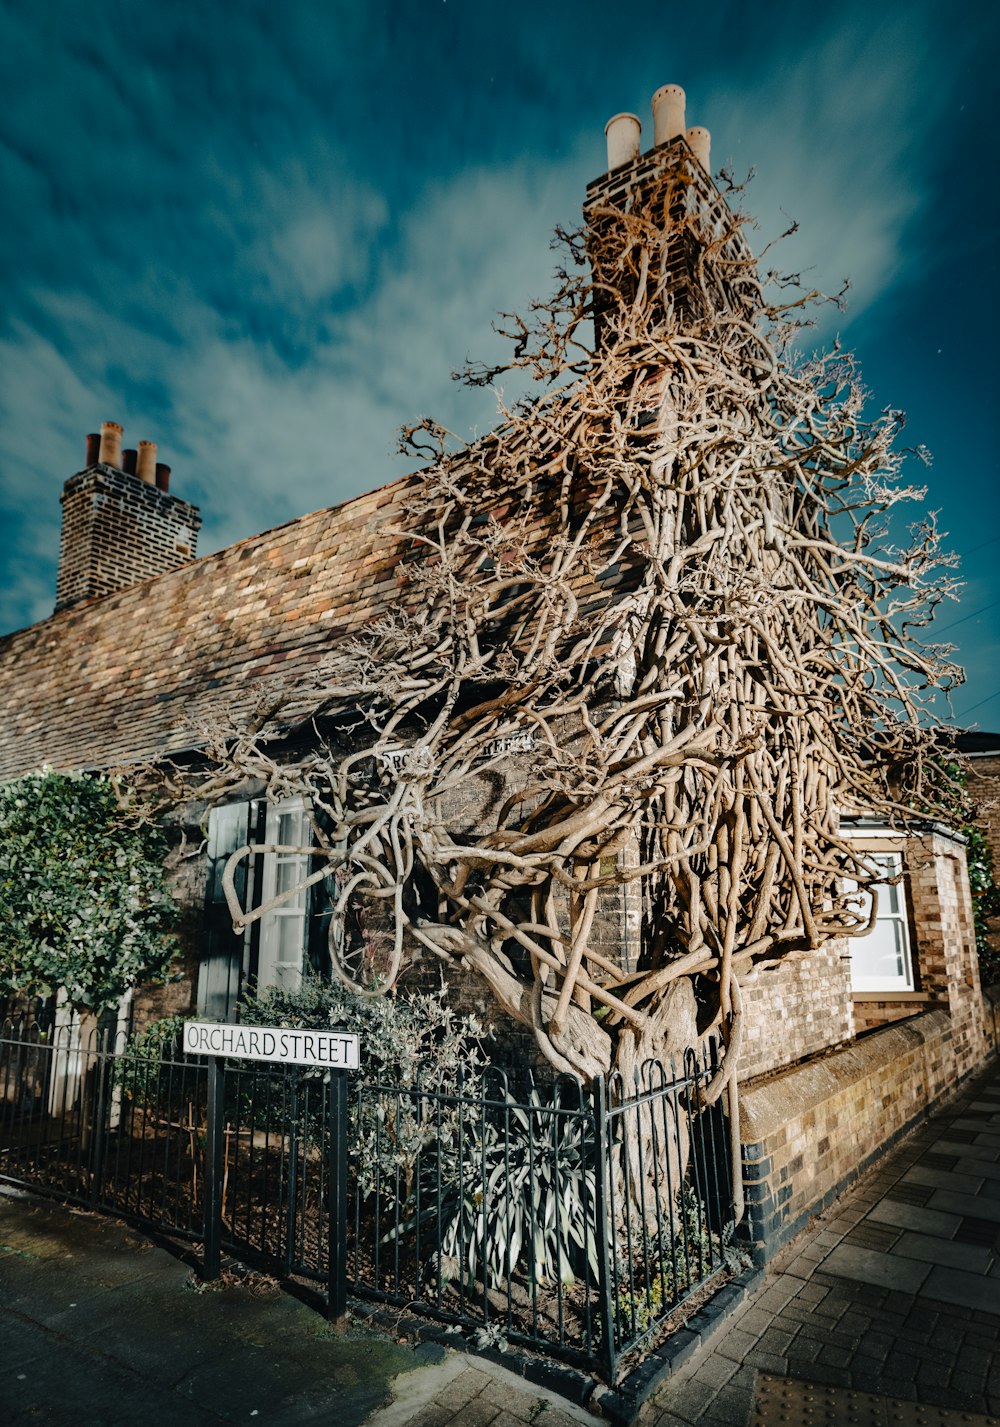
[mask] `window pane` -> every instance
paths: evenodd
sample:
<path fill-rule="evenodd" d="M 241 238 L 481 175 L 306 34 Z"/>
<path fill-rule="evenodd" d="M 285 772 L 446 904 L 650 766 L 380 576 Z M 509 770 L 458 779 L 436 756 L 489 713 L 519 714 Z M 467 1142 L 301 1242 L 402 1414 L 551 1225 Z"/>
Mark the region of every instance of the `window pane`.
<path fill-rule="evenodd" d="M 292 888 L 308 874 L 305 858 L 278 859 L 276 870 L 275 889 L 276 895 Z M 298 894 L 282 905 L 289 907 L 304 905 L 305 890 L 301 889 Z"/>
<path fill-rule="evenodd" d="M 297 914 L 278 916 L 277 937 L 277 957 L 280 962 L 297 962 L 301 960 L 303 941 L 303 919 Z"/>

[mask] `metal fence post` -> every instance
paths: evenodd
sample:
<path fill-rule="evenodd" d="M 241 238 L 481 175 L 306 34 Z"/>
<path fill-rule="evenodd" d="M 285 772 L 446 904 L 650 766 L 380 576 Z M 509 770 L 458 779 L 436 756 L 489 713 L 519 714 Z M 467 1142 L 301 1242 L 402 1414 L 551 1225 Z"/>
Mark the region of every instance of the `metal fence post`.
<path fill-rule="evenodd" d="M 328 1318 L 332 1321 L 344 1319 L 347 1309 L 347 1265 L 346 1261 L 348 1156 L 347 1151 L 348 1117 L 347 1071 L 331 1070 L 329 1113 L 329 1234 L 328 1257 Z"/>
<path fill-rule="evenodd" d="M 107 1051 L 107 1030 L 96 1032 L 94 1038 L 94 1067 L 95 1093 L 93 1099 L 93 1122 L 91 1130 L 91 1201 L 96 1207 L 100 1202 L 103 1186 L 107 1130 L 107 1091 L 109 1078 L 113 1076 L 114 1062 L 113 1056 L 109 1059 Z"/>
<path fill-rule="evenodd" d="M 205 1157 L 204 1250 L 202 1276 L 208 1280 L 218 1279 L 221 1271 L 221 1241 L 222 1191 L 224 1167 L 225 1113 L 225 1082 L 224 1059 L 213 1055 L 208 1058 L 206 1148 Z"/>
<path fill-rule="evenodd" d="M 612 1237 L 609 1219 L 609 1174 L 610 1140 L 607 1110 L 607 1089 L 603 1075 L 594 1079 L 594 1144 L 596 1244 L 598 1256 L 599 1292 L 600 1313 L 603 1326 L 602 1356 L 606 1365 L 609 1385 L 614 1383 L 616 1368 L 616 1329 L 612 1301 L 611 1274 Z"/>

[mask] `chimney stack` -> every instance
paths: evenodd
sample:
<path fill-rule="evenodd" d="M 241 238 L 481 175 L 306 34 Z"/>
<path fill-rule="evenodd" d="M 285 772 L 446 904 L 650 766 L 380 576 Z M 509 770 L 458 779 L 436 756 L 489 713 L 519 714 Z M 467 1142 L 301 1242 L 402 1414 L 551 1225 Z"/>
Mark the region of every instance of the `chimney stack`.
<path fill-rule="evenodd" d="M 692 127 L 687 130 L 685 135 L 688 145 L 694 156 L 707 173 L 711 173 L 710 155 L 711 147 L 711 138 L 710 131 L 703 127 Z"/>
<path fill-rule="evenodd" d="M 62 496 L 63 516 L 55 611 L 66 610 L 84 601 L 104 596 L 174 570 L 195 558 L 201 515 L 196 507 L 168 493 L 170 467 L 156 461 L 157 443 L 140 441 L 136 450 L 121 451 L 122 425 L 105 421 L 100 436 L 87 436 L 87 467 L 66 481 Z"/>

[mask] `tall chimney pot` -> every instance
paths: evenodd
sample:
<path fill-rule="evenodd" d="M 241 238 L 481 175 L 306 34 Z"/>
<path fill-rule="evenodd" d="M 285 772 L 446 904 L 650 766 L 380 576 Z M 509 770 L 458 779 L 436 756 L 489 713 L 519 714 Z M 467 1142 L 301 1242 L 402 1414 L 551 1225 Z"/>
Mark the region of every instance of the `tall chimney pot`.
<path fill-rule="evenodd" d="M 136 449 L 132 448 L 125 448 L 122 452 L 122 460 L 121 469 L 131 475 L 135 475 L 136 471 L 137 455 Z"/>
<path fill-rule="evenodd" d="M 98 463 L 99 459 L 100 444 L 101 438 L 100 433 L 89 433 L 86 437 L 86 451 L 85 470 Z"/>
<path fill-rule="evenodd" d="M 138 459 L 135 473 L 146 483 L 152 485 L 156 485 L 156 466 L 157 444 L 151 441 L 143 440 L 138 443 Z"/>
<path fill-rule="evenodd" d="M 685 137 L 694 156 L 705 170 L 710 174 L 711 138 L 710 131 L 703 127 L 694 127 L 687 129 Z"/>
<path fill-rule="evenodd" d="M 652 100 L 652 107 L 654 122 L 654 145 L 658 146 L 668 143 L 685 133 L 685 91 L 675 83 L 661 86 L 654 94 Z"/>
<path fill-rule="evenodd" d="M 99 451 L 99 462 L 120 469 L 121 463 L 121 442 L 124 428 L 119 424 L 114 422 L 102 422 Z"/>
<path fill-rule="evenodd" d="M 610 171 L 626 163 L 632 162 L 640 156 L 641 148 L 641 122 L 635 114 L 622 112 L 612 117 L 605 126 L 608 156 L 608 170 Z"/>
<path fill-rule="evenodd" d="M 165 493 L 168 492 L 171 470 L 171 466 L 161 463 L 156 463 L 155 470 L 155 479 L 157 488 Z"/>

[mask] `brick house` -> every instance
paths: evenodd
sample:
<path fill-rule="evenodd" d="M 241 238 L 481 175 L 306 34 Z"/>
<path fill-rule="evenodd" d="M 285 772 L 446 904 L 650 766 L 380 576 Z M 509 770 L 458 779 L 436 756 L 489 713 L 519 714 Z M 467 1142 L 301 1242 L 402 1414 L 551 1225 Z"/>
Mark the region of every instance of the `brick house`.
<path fill-rule="evenodd" d="M 197 560 L 198 509 L 173 494 L 152 442 L 123 453 L 121 427 L 109 422 L 87 444 L 86 465 L 66 482 L 56 608 L 52 617 L 0 641 L 1 778 L 10 778 L 40 766 L 93 769 L 165 757 L 197 758 L 202 724 L 246 706 L 276 682 L 306 684 L 326 653 L 392 607 L 409 546 L 399 529 L 413 530 L 414 475 L 330 509 L 312 513 Z M 889 878 L 871 937 L 850 944 L 837 940 L 750 972 L 744 988 L 747 1027 L 742 1124 L 752 1234 L 764 1253 L 790 1236 L 816 1206 L 836 1193 L 935 1100 L 978 1064 L 996 1039 L 980 993 L 963 845 L 949 830 L 930 826 L 891 834 L 859 818 L 850 831 Z M 294 987 L 307 965 L 323 962 L 314 909 L 303 896 L 265 915 L 246 935 L 234 935 L 221 896 L 220 872 L 230 852 L 245 842 L 296 844 L 305 838 L 301 805 L 268 803 L 248 793 L 220 807 L 189 809 L 190 828 L 206 833 L 206 856 L 186 862 L 178 888 L 188 910 L 190 960 L 184 980 L 162 992 L 140 995 L 141 1014 L 196 1010 L 216 1017 L 230 1014 L 245 980 Z M 588 205 L 614 199 L 663 161 L 664 145 L 618 164 L 588 189 Z M 598 933 L 625 962 L 634 911 L 624 889 L 602 903 Z M 253 894 L 261 904 L 302 870 L 292 857 L 267 854 L 253 860 Z M 630 592 L 627 564 L 609 585 L 584 589 L 580 599 L 599 613 Z M 665 145 L 688 144 L 707 171 L 705 131 L 692 130 Z M 704 202 L 721 202 L 703 171 Z"/>

